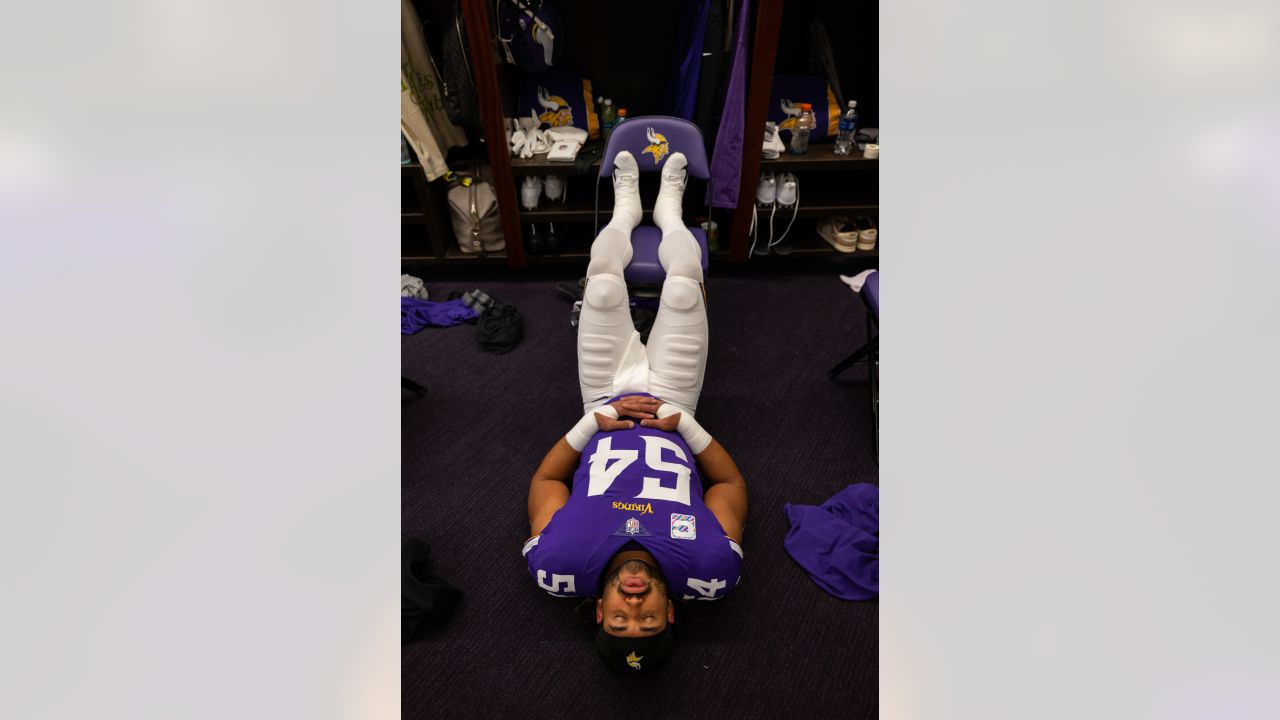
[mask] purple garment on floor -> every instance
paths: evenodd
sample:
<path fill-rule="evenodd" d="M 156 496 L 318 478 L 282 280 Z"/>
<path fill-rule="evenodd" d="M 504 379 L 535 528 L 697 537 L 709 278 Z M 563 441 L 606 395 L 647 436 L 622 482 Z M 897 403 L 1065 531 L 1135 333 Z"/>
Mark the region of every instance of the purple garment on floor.
<path fill-rule="evenodd" d="M 737 206 L 741 171 L 741 161 L 744 138 L 747 59 L 747 22 L 750 15 L 750 0 L 742 0 L 739 11 L 730 76 L 726 88 L 723 108 L 710 167 L 711 180 L 708 184 L 708 204 L 713 207 L 732 208 Z M 763 144 L 764 127 L 760 127 L 750 134 L 747 140 Z"/>
<path fill-rule="evenodd" d="M 478 313 L 464 304 L 461 298 L 445 302 L 437 302 L 402 296 L 402 335 L 413 334 L 425 327 L 447 327 L 459 324 L 479 317 Z"/>
<path fill-rule="evenodd" d="M 797 563 L 803 567 L 820 587 L 838 598 L 846 600 L 865 600 L 878 597 L 878 487 L 870 484 L 852 484 L 819 506 L 785 504 L 784 508 L 792 525 L 783 545 Z"/>

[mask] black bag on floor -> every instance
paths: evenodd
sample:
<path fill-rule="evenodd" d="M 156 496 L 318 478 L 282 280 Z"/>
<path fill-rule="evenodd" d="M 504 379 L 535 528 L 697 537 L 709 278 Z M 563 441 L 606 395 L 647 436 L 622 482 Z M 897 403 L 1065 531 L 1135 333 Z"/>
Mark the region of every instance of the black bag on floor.
<path fill-rule="evenodd" d="M 448 299 L 461 298 L 466 305 L 480 314 L 477 323 L 477 336 L 482 350 L 496 354 L 503 354 L 515 348 L 523 338 L 522 318 L 515 306 L 501 301 L 479 288 L 465 293 L 453 292 L 449 294 Z"/>
<path fill-rule="evenodd" d="M 494 304 L 478 319 L 477 334 L 482 350 L 496 354 L 503 354 L 515 348 L 523 337 L 522 318 L 515 306 L 495 300 Z"/>
<path fill-rule="evenodd" d="M 410 538 L 402 543 L 402 645 L 417 639 L 425 632 L 443 626 L 451 616 L 462 597 L 462 593 L 435 575 L 430 566 L 430 546 L 422 539 Z"/>

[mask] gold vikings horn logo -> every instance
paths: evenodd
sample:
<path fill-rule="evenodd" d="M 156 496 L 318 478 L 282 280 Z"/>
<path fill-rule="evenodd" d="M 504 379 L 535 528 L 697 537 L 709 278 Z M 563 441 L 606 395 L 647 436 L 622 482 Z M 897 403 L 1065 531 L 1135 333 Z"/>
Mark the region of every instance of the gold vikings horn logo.
<path fill-rule="evenodd" d="M 555 95 L 550 95 L 545 88 L 539 87 L 537 97 L 538 104 L 545 110 L 538 117 L 540 122 L 546 123 L 552 127 L 558 127 L 569 126 L 573 124 L 572 110 L 568 103 L 562 97 Z"/>
<path fill-rule="evenodd" d="M 650 144 L 642 151 L 642 154 L 652 154 L 656 166 L 669 151 L 668 143 L 665 137 L 661 134 L 654 131 L 653 128 L 647 128 L 647 138 Z"/>
<path fill-rule="evenodd" d="M 643 659 L 643 656 L 637 656 L 633 650 L 626 658 L 626 661 L 628 665 L 636 669 L 642 669 L 639 661 Z"/>

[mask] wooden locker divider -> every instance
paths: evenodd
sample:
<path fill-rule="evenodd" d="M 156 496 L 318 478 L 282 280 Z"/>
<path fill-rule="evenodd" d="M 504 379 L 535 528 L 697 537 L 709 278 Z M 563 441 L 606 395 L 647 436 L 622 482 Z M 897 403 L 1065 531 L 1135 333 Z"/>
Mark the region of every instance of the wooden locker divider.
<path fill-rule="evenodd" d="M 748 77 L 748 93 L 745 114 L 743 152 L 738 203 L 733 213 L 730 261 L 734 263 L 745 262 L 748 258 L 749 247 L 748 236 L 762 154 L 763 135 L 774 72 L 784 0 L 758 0 L 755 27 Z"/>
<path fill-rule="evenodd" d="M 522 268 L 526 265 L 521 224 L 518 213 L 517 198 L 508 145 L 509 134 L 505 127 L 495 59 L 495 50 L 489 31 L 491 24 L 485 0 L 462 0 L 463 19 L 467 35 L 472 72 L 480 105 L 493 182 L 506 244 L 506 251 L 509 267 Z"/>

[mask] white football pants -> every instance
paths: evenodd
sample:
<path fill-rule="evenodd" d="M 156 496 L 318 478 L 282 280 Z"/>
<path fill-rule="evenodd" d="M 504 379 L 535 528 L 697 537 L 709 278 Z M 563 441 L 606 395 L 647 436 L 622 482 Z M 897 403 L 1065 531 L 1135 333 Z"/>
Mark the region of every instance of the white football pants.
<path fill-rule="evenodd" d="M 658 224 L 663 231 L 658 258 L 667 275 L 661 292 L 659 309 L 645 346 L 631 319 L 628 290 L 622 273 L 631 258 L 631 227 L 627 220 L 616 215 L 593 242 L 578 330 L 578 368 L 585 413 L 617 395 L 632 392 L 647 392 L 694 415 L 702 387 L 708 348 L 708 331 L 700 247 L 684 223 L 669 219 Z"/>

